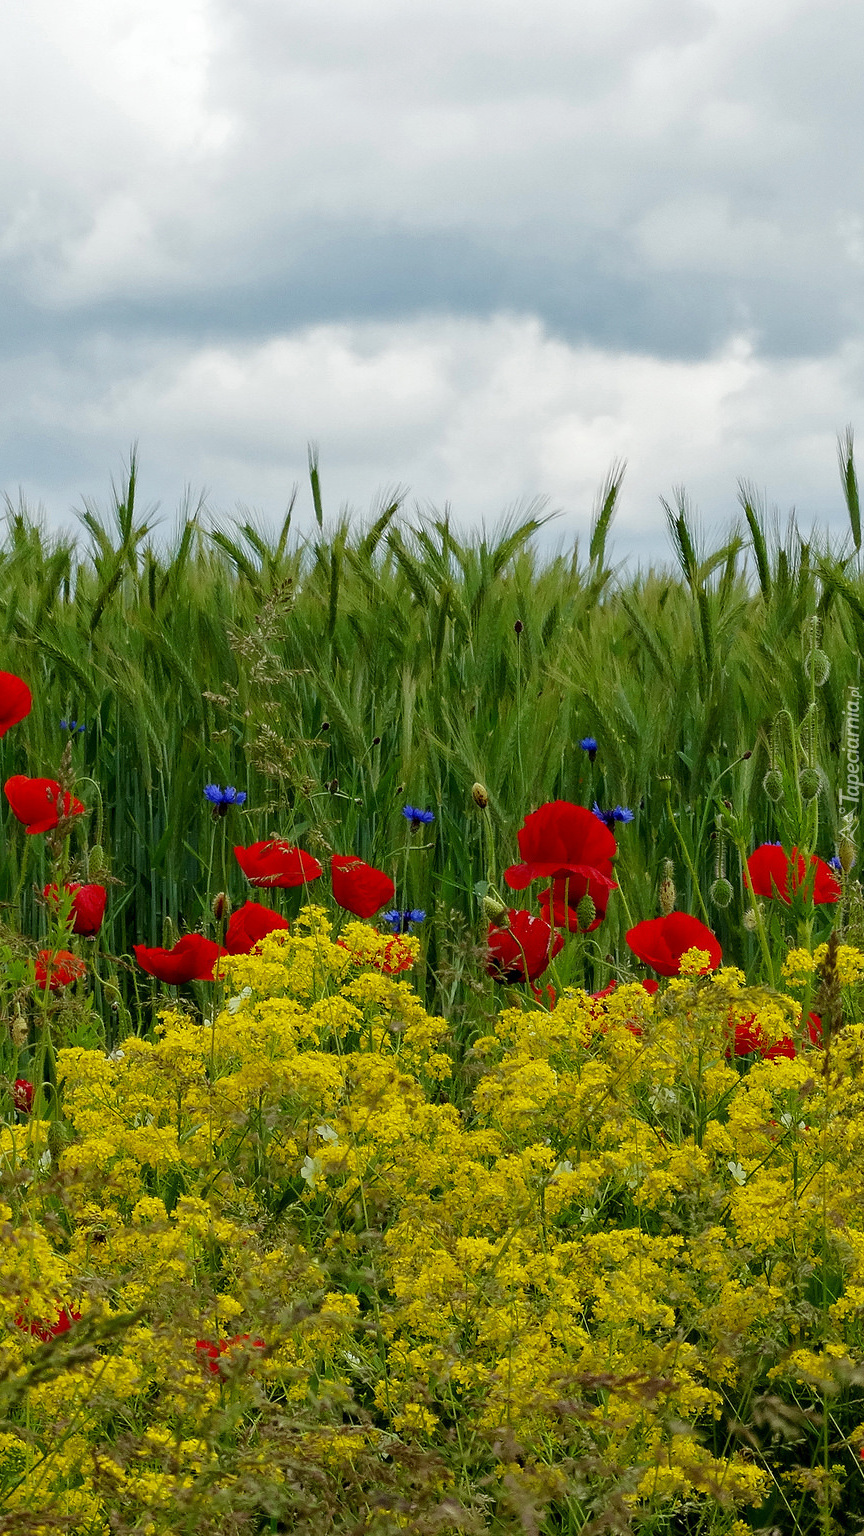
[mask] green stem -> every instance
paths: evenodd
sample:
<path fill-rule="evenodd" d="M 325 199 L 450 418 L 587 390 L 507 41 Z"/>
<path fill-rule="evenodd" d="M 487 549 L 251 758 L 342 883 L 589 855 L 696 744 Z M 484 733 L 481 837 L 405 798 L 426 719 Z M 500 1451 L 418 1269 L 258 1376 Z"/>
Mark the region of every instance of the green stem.
<path fill-rule="evenodd" d="M 777 985 L 776 971 L 763 920 L 747 862 L 746 850 L 739 839 L 733 838 L 734 845 L 739 855 L 746 889 L 750 898 L 754 919 L 756 932 L 772 988 L 776 989 Z"/>
<path fill-rule="evenodd" d="M 665 787 L 668 815 L 680 847 L 686 865 L 690 873 L 694 892 L 706 926 L 711 927 L 711 921 L 703 899 L 697 874 L 688 847 L 675 817 L 671 801 L 671 784 L 667 783 Z"/>

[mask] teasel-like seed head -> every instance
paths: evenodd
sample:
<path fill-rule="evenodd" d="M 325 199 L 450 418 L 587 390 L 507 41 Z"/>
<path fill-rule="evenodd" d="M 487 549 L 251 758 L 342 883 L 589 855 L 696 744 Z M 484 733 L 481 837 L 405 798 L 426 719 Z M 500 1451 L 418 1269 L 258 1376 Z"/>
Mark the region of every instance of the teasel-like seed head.
<path fill-rule="evenodd" d="M 758 924 L 758 919 L 759 915 L 754 907 L 750 907 L 744 913 L 742 919 L 742 923 L 745 929 L 750 932 L 756 931 Z"/>
<path fill-rule="evenodd" d="M 663 875 L 658 888 L 658 898 L 662 916 L 667 916 L 674 910 L 677 892 L 673 881 L 674 867 L 672 860 L 668 859 L 664 861 Z"/>
<path fill-rule="evenodd" d="M 844 832 L 839 839 L 838 850 L 839 861 L 844 875 L 848 875 L 856 862 L 857 852 L 856 846 L 849 834 Z"/>
<path fill-rule="evenodd" d="M 596 906 L 590 894 L 586 893 L 579 902 L 576 909 L 578 922 L 580 931 L 585 932 L 594 921 L 596 914 Z"/>
<path fill-rule="evenodd" d="M 96 844 L 90 849 L 87 861 L 87 876 L 89 881 L 98 882 L 107 873 L 109 868 L 104 849 L 101 844 Z"/>

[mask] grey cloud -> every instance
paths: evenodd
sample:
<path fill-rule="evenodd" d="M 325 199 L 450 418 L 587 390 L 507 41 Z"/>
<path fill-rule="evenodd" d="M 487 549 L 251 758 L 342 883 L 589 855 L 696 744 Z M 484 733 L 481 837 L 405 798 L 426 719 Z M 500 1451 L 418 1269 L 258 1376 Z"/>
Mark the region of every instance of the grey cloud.
<path fill-rule="evenodd" d="M 0 172 L 7 227 L 0 238 L 0 265 L 21 296 L 47 312 L 78 311 L 90 326 L 103 303 L 106 325 L 122 307 L 151 324 L 174 307 L 191 324 L 222 312 L 227 335 L 242 315 L 270 314 L 278 325 L 339 316 L 414 316 L 428 309 L 489 313 L 501 307 L 536 312 L 562 334 L 673 355 L 697 355 L 743 327 L 778 355 L 830 348 L 861 316 L 860 172 L 845 148 L 859 129 L 850 36 L 864 34 L 864 18 L 850 2 L 708 6 L 677 0 L 623 0 L 619 5 L 511 4 L 319 4 L 223 0 L 193 8 L 206 22 L 198 106 L 203 142 L 193 154 L 186 126 L 171 138 L 138 98 L 126 113 L 76 54 L 72 69 L 56 42 L 28 105 L 20 78 L 12 97 L 20 112 L 15 154 Z M 33 38 L 24 30 L 18 44 L 32 66 Z M 42 0 L 48 20 L 59 10 Z"/>
<path fill-rule="evenodd" d="M 163 499 L 178 480 L 200 477 L 222 495 L 258 495 L 277 507 L 280 486 L 302 470 L 305 435 L 322 437 L 342 495 L 353 472 L 367 499 L 386 478 L 410 480 L 420 495 L 470 497 L 483 509 L 547 489 L 577 522 L 612 457 L 634 453 L 632 535 L 656 514 L 656 493 L 705 464 L 706 505 L 719 508 L 735 473 L 775 482 L 778 498 L 791 500 L 793 474 L 815 506 L 833 482 L 833 434 L 863 397 L 859 367 L 864 249 L 858 80 L 864 13 L 849 0 L 588 0 L 347 0 L 135 0 L 14 0 L 0 20 L 0 80 L 6 119 L 0 162 L 0 375 L 9 407 L 0 435 L 0 483 L 63 498 L 93 482 L 137 434 Z M 634 376 L 668 406 L 671 426 L 634 392 Z M 748 349 L 747 386 L 717 381 L 737 378 L 734 345 Z M 402 370 L 410 407 L 403 419 L 391 370 Z M 684 411 L 691 443 L 679 445 L 674 419 Z M 686 413 L 689 389 L 704 402 Z"/>

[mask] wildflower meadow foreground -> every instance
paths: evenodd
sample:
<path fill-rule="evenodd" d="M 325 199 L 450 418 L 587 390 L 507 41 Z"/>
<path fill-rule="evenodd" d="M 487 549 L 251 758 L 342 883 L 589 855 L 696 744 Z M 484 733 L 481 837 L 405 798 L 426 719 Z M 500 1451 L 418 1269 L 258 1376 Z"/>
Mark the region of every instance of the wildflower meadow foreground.
<path fill-rule="evenodd" d="M 315 741 L 286 746 L 274 726 L 280 690 L 310 688 L 307 671 L 286 666 L 268 618 L 236 647 L 247 671 L 219 694 L 229 724 L 209 736 L 210 769 L 179 788 L 195 817 L 157 819 L 154 788 L 173 772 L 167 749 L 144 802 L 109 725 L 113 678 L 88 720 L 73 691 L 46 699 L 56 674 L 86 677 L 58 639 L 48 669 L 0 671 L 4 904 L 0 913 L 0 1528 L 12 1536 L 231 1536 L 482 1532 L 534 1536 L 728 1536 L 864 1532 L 864 911 L 854 815 L 834 808 L 861 790 L 857 762 L 821 693 L 848 650 L 823 651 L 828 605 L 802 616 L 793 684 L 772 710 L 713 751 L 721 694 L 703 655 L 704 728 L 649 764 L 636 733 L 627 758 L 623 694 L 573 714 L 549 794 L 524 737 L 523 620 L 505 630 L 515 654 L 514 729 L 481 737 L 510 764 L 487 774 L 478 732 L 456 779 L 435 776 L 410 735 L 416 696 L 409 678 L 369 747 L 355 742 L 351 785 L 324 718 Z M 399 725 L 402 779 L 364 768 Z M 469 726 L 423 735 L 452 764 Z M 346 743 L 354 730 L 332 689 L 327 709 Z M 331 766 L 299 771 L 295 754 L 315 749 Z M 87 618 L 91 644 L 116 585 Z M 511 817 L 493 780 L 522 798 Z M 857 623 L 854 589 L 834 580 Z M 694 601 L 694 642 L 709 602 Z M 443 655 L 447 624 L 429 639 Z"/>

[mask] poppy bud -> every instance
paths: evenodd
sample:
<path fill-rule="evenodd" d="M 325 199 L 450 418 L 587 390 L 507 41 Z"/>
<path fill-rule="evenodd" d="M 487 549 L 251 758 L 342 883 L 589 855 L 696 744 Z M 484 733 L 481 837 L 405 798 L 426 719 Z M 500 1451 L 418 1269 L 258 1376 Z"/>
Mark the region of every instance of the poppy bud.
<path fill-rule="evenodd" d="M 746 910 L 742 918 L 742 923 L 745 929 L 750 932 L 754 932 L 758 925 L 758 915 L 755 909 L 751 907 Z"/>
<path fill-rule="evenodd" d="M 763 789 L 770 800 L 775 803 L 779 802 L 783 797 L 783 781 L 781 772 L 775 768 L 770 768 L 763 777 Z"/>
<path fill-rule="evenodd" d="M 107 873 L 109 868 L 104 849 L 102 845 L 96 844 L 90 849 L 87 865 L 87 877 L 90 882 L 98 881 Z"/>
<path fill-rule="evenodd" d="M 715 906 L 721 909 L 727 908 L 732 901 L 734 894 L 733 887 L 726 877 L 720 876 L 713 883 L 709 891 L 709 898 Z"/>
<path fill-rule="evenodd" d="M 830 662 L 823 650 L 817 648 L 808 653 L 804 661 L 804 671 L 807 678 L 811 679 L 816 687 L 821 687 L 826 683 L 830 672 Z"/>
<path fill-rule="evenodd" d="M 173 947 L 177 937 L 173 922 L 170 915 L 166 915 L 163 920 L 162 931 L 162 947 L 169 949 Z"/>
<path fill-rule="evenodd" d="M 664 875 L 660 882 L 658 890 L 658 897 L 661 914 L 666 917 L 674 910 L 677 892 L 673 880 L 674 866 L 672 861 L 668 859 L 664 861 Z"/>
<path fill-rule="evenodd" d="M 481 809 L 485 809 L 488 805 L 489 800 L 488 793 L 483 783 L 475 782 L 472 788 L 472 797 L 476 805 Z"/>
<path fill-rule="evenodd" d="M 212 904 L 212 912 L 216 921 L 221 921 L 226 917 L 230 917 L 231 911 L 231 902 L 225 892 L 220 891 L 214 898 Z"/>
<path fill-rule="evenodd" d="M 483 898 L 481 905 L 484 917 L 495 926 L 501 928 L 509 928 L 510 922 L 507 908 L 500 899 L 488 895 Z"/>
<path fill-rule="evenodd" d="M 577 919 L 580 931 L 584 932 L 591 926 L 596 916 L 596 906 L 590 894 L 586 893 L 579 901 L 576 909 Z"/>
<path fill-rule="evenodd" d="M 818 770 L 812 767 L 805 767 L 799 775 L 799 787 L 803 802 L 809 802 L 817 797 L 820 786 L 820 778 Z"/>
<path fill-rule="evenodd" d="M 848 875 L 856 861 L 856 846 L 847 833 L 843 833 L 840 838 L 838 848 L 838 855 L 843 875 Z"/>

